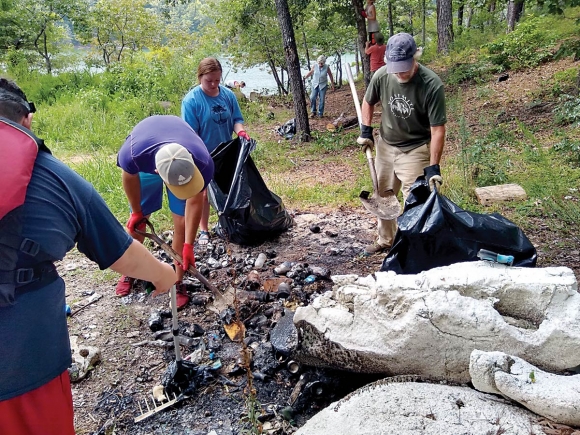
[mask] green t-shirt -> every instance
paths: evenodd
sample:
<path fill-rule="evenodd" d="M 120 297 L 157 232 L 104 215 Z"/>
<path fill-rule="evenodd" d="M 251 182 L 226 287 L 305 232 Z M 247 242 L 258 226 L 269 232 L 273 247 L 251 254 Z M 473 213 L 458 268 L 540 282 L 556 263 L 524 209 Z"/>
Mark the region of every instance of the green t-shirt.
<path fill-rule="evenodd" d="M 446 115 L 444 88 L 443 83 L 435 73 L 426 67 L 419 65 L 418 71 L 408 83 L 399 83 L 393 74 L 388 74 L 385 67 L 380 68 L 373 76 L 365 95 L 365 100 L 372 106 L 381 101 L 382 105 L 382 111 L 380 133 L 382 138 L 390 145 L 400 147 L 404 151 L 409 151 L 430 141 L 431 137 L 430 126 L 442 126 L 447 122 Z"/>

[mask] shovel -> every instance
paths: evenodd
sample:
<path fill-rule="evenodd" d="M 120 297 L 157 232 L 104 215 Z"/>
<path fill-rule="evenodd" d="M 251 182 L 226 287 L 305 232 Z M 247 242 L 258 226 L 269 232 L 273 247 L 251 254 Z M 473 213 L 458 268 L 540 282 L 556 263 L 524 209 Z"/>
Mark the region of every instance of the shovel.
<path fill-rule="evenodd" d="M 373 193 L 366 191 L 361 191 L 359 197 L 364 207 L 372 214 L 383 220 L 392 220 L 397 218 L 401 211 L 401 206 L 396 196 L 392 190 L 387 191 L 384 197 L 378 194 L 378 182 L 374 162 L 374 158 L 370 147 L 366 147 L 365 153 L 368 161 L 373 187 Z M 349 64 L 345 63 L 347 75 L 359 122 L 359 126 L 362 125 L 362 116 L 361 109 L 353 79 L 351 68 Z"/>
<path fill-rule="evenodd" d="M 158 244 L 165 252 L 169 256 L 180 264 L 182 264 L 182 257 L 170 246 L 165 242 L 156 234 L 153 226 L 148 219 L 143 219 L 139 224 L 143 223 L 148 227 L 150 232 L 147 232 L 143 230 L 138 230 L 136 224 L 134 232 L 135 232 L 152 240 Z M 214 286 L 191 264 L 187 270 L 209 290 L 211 291 L 216 302 L 227 303 L 224 297 L 215 286 Z M 172 306 L 175 306 L 174 297 L 172 293 Z"/>

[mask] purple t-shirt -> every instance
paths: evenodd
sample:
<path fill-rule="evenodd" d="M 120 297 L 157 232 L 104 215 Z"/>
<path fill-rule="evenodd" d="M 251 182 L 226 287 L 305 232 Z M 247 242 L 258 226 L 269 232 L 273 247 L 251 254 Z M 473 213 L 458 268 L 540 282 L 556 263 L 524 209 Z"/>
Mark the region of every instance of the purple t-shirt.
<path fill-rule="evenodd" d="M 169 143 L 178 143 L 187 149 L 191 154 L 195 164 L 203 176 L 205 188 L 212 178 L 214 171 L 214 163 L 204 143 L 198 135 L 187 123 L 177 116 L 169 115 L 154 115 L 143 120 L 137 124 L 128 136 L 117 155 L 117 165 L 129 174 L 136 174 L 140 172 L 155 174 L 155 156 L 159 148 Z"/>

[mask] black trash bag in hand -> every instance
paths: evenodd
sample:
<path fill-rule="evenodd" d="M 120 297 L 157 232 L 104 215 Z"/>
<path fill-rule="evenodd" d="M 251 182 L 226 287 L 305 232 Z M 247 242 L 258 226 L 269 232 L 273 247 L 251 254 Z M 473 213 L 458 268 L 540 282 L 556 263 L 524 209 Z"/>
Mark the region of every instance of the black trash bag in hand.
<path fill-rule="evenodd" d="M 524 267 L 535 267 L 537 259 L 536 250 L 520 228 L 500 214 L 481 214 L 465 211 L 436 191 L 431 192 L 424 177 L 419 177 L 412 187 L 406 202 L 403 214 L 397 219 L 398 228 L 392 248 L 382 263 L 381 271 L 394 271 L 399 274 L 414 274 L 437 267 L 450 265 L 454 263 L 479 260 L 477 254 L 481 248 L 500 254 L 514 256 L 513 266 Z"/>
<path fill-rule="evenodd" d="M 241 137 L 229 142 L 221 143 L 211 154 L 214 161 L 215 169 L 214 179 L 210 183 L 208 187 L 208 197 L 211 204 L 218 212 L 218 223 L 215 228 L 216 233 L 222 238 L 226 239 L 233 243 L 244 245 L 254 245 L 270 239 L 287 230 L 293 223 L 292 217 L 287 213 L 281 199 L 268 189 L 253 161 L 249 154 L 255 149 L 256 143 L 252 138 L 249 142 Z"/>

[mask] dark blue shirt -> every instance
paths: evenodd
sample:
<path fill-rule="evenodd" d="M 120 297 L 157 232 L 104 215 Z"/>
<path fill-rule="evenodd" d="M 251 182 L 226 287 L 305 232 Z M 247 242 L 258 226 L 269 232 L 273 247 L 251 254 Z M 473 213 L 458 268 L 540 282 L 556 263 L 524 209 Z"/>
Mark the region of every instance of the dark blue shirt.
<path fill-rule="evenodd" d="M 46 253 L 57 259 L 61 259 L 75 246 L 103 269 L 107 268 L 120 258 L 133 241 L 109 210 L 104 201 L 90 184 L 64 164 L 49 154 L 41 151 L 36 160 L 31 180 L 27 192 L 24 208 L 25 219 L 23 235 L 38 242 Z M 65 310 L 65 282 L 59 277 L 55 282 L 40 289 L 16 295 L 16 303 L 11 306 L 0 308 L 0 400 L 6 400 L 36 389 L 63 373 L 72 362 Z"/>

